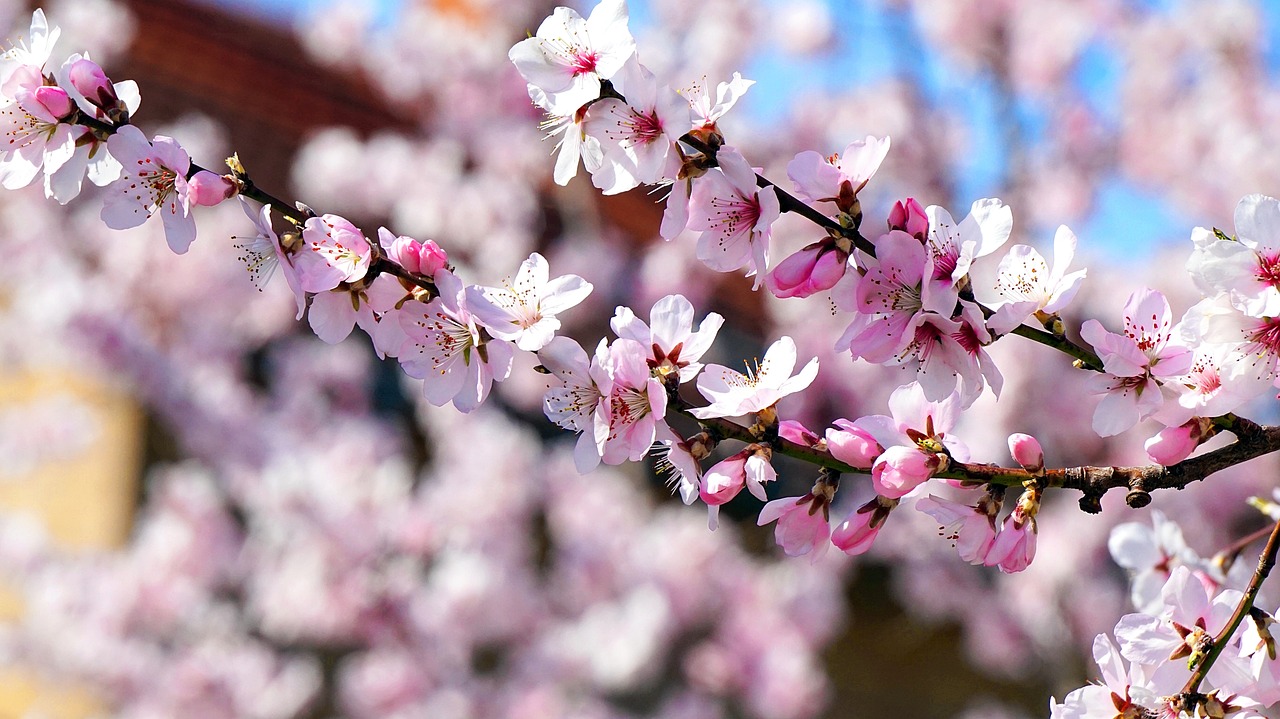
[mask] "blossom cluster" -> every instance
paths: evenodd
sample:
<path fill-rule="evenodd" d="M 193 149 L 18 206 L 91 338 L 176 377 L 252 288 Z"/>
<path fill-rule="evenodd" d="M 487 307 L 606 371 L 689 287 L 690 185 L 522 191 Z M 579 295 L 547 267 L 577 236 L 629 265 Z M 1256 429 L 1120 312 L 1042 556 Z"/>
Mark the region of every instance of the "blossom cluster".
<path fill-rule="evenodd" d="M 724 136 L 718 123 L 752 84 L 737 74 L 711 92 L 705 80 L 676 93 L 639 61 L 623 0 L 604 0 L 586 17 L 560 7 L 508 55 L 559 143 L 553 178 L 566 184 L 582 165 L 605 195 L 649 185 L 668 191 L 660 235 L 670 240 L 696 235 L 695 256 L 712 271 L 740 270 L 779 300 L 828 293 L 843 330 L 833 350 L 868 363 L 903 370 L 888 413 L 833 419 L 821 433 L 779 415 L 778 403 L 815 385 L 819 359 L 797 366 L 802 355 L 793 336 L 781 336 L 746 373 L 704 360 L 725 320 L 717 313 L 700 314 L 686 294 L 668 293 L 653 304 L 646 320 L 623 304 L 609 322 L 614 335 L 588 350 L 560 332 L 560 314 L 586 301 L 593 285 L 574 273 L 553 277 L 546 257 L 533 251 L 507 281 L 468 285 L 444 248 L 379 228 L 376 242 L 343 216 L 287 206 L 257 189 L 235 157 L 226 176 L 200 169 L 172 137 L 147 137 L 130 122 L 139 107 L 136 85 L 112 82 L 88 57 L 74 55 L 56 69 L 48 62 L 58 33 L 37 10 L 28 41 L 4 54 L 0 77 L 7 145 L 0 156 L 0 180 L 9 189 L 43 180 L 46 195 L 64 204 L 79 194 L 85 176 L 103 188 L 102 222 L 115 229 L 135 227 L 158 213 L 170 249 L 185 254 L 195 241 L 195 209 L 237 197 L 254 229 L 236 244 L 255 286 L 281 274 L 314 333 L 327 343 L 341 342 L 358 325 L 381 357 L 396 357 L 405 374 L 420 381 L 423 401 L 476 412 L 522 360 L 549 377 L 541 408 L 552 422 L 579 435 L 572 460 L 578 472 L 643 460 L 657 446 L 674 488 L 686 503 L 703 502 L 714 529 L 722 507 L 746 490 L 763 503 L 758 524 L 776 523 L 775 538 L 786 553 L 819 560 L 833 545 L 850 556 L 869 552 L 894 509 L 907 505 L 932 518 L 963 561 L 1011 572 L 1024 571 L 1035 557 L 1041 497 L 1047 486 L 1044 452 L 1035 438 L 1017 433 L 1008 440 L 1023 491 L 1006 497 L 1006 483 L 964 481 L 971 453 L 955 432 L 961 415 L 984 396 L 1000 396 L 1005 379 L 986 348 L 1009 333 L 1029 336 L 1073 355 L 1101 396 L 1091 422 L 1097 436 L 1114 436 L 1149 418 L 1167 427 L 1147 444 L 1153 462 L 1175 465 L 1219 428 L 1214 422 L 1270 389 L 1278 377 L 1274 319 L 1280 312 L 1279 201 L 1258 195 L 1240 201 L 1234 234 L 1197 229 L 1188 269 L 1205 298 L 1174 325 L 1168 299 L 1152 289 L 1139 290 L 1124 305 L 1123 332 L 1110 332 L 1097 320 L 1084 321 L 1074 342 L 1062 317 L 1087 274 L 1072 268 L 1077 238 L 1063 225 L 1054 236 L 1053 264 L 1029 245 L 1015 245 L 995 261 L 1013 233 L 1012 210 L 997 198 L 979 199 L 959 222 L 943 207 L 903 197 L 876 222 L 860 198 L 891 150 L 888 137 L 856 139 L 835 156 L 802 151 L 787 164 L 790 189 L 771 183 Z M 811 219 L 822 236 L 791 256 L 771 265 L 772 227 L 785 211 Z M 797 456 L 823 468 L 808 494 L 770 498 L 776 454 Z M 1266 677 L 1256 671 L 1251 685 L 1220 680 L 1232 663 L 1221 659 L 1209 681 L 1234 692 L 1223 706 L 1244 707 L 1234 696 L 1264 703 Z M 1176 572 L 1165 585 L 1172 606 L 1238 602 L 1241 595 L 1192 596 L 1187 572 Z M 1173 696 L 1166 684 L 1147 684 L 1161 669 L 1108 670 L 1137 695 Z M 1152 642 L 1125 629 L 1101 654 L 1153 666 L 1155 654 L 1128 652 L 1125 647 Z M 866 474 L 873 497 L 851 503 L 837 492 L 859 480 Z M 1182 629 L 1200 622 L 1201 641 L 1215 620 L 1179 615 Z M 714 455 L 728 439 L 745 445 L 735 453 Z M 1056 712 L 1091 703 L 1074 694 Z M 676 414 L 701 426 L 687 437 Z M 630 599 L 618 602 L 617 615 L 632 616 Z M 689 403 L 691 382 L 706 404 Z M 652 606 L 642 592 L 633 606 Z"/>
<path fill-rule="evenodd" d="M 1069 692 L 1061 702 L 1050 700 L 1051 716 L 1057 719 L 1124 716 L 1185 716 L 1196 709 L 1186 702 L 1187 683 L 1195 671 L 1207 666 L 1208 654 L 1220 636 L 1227 638 L 1202 680 L 1193 690 L 1204 695 L 1200 716 L 1265 717 L 1280 700 L 1276 672 L 1280 670 L 1273 633 L 1276 605 L 1260 598 L 1252 602 L 1242 620 L 1236 614 L 1251 573 L 1244 562 L 1235 562 L 1233 556 L 1215 561 L 1201 558 L 1184 542 L 1180 527 L 1155 511 L 1152 525 L 1128 522 L 1113 529 L 1108 546 L 1115 561 L 1130 572 L 1132 602 L 1138 611 L 1120 617 L 1112 636 L 1100 635 L 1093 641 L 1093 657 L 1101 674 L 1100 682 Z"/>

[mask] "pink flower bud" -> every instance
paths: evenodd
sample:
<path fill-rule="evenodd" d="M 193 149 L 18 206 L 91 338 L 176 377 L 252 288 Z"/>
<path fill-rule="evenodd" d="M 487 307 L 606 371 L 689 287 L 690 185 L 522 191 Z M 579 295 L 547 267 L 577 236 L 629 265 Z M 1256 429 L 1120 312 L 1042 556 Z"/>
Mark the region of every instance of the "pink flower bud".
<path fill-rule="evenodd" d="M 884 450 L 870 434 L 847 419 L 838 419 L 834 423 L 838 429 L 827 429 L 825 434 L 829 451 L 833 457 L 853 467 L 861 469 L 870 468 Z"/>
<path fill-rule="evenodd" d="M 810 245 L 784 259 L 766 277 L 766 287 L 778 298 L 805 297 L 831 288 L 842 278 L 847 267 L 847 254 L 834 246 L 829 239 Z"/>
<path fill-rule="evenodd" d="M 923 241 L 928 233 L 928 220 L 924 208 L 913 198 L 908 198 L 904 201 L 899 201 L 895 203 L 889 214 L 888 223 L 890 230 L 901 230 Z"/>
<path fill-rule="evenodd" d="M 54 117 L 60 119 L 67 118 L 75 109 L 72 101 L 63 88 L 43 86 L 35 90 L 34 95 L 37 102 L 42 106 Z"/>
<path fill-rule="evenodd" d="M 1177 427 L 1167 427 L 1153 437 L 1147 440 L 1144 447 L 1152 461 L 1166 466 L 1178 463 L 1189 456 L 1205 438 L 1206 423 L 1200 418 L 1194 418 Z"/>
<path fill-rule="evenodd" d="M 71 85 L 87 99 L 91 104 L 104 109 L 112 108 L 118 105 L 119 101 L 112 83 L 98 64 L 88 59 L 80 59 L 73 63 L 69 70 L 68 74 Z"/>
<path fill-rule="evenodd" d="M 898 501 L 877 496 L 848 516 L 831 534 L 831 542 L 848 555 L 859 555 L 869 550 L 892 509 L 897 506 Z"/>
<path fill-rule="evenodd" d="M 189 196 L 193 204 L 203 206 L 214 206 L 236 195 L 238 190 L 236 184 L 228 177 L 219 175 L 206 170 L 200 170 L 188 182 Z"/>
<path fill-rule="evenodd" d="M 406 236 L 396 236 L 384 228 L 379 228 L 379 243 L 390 259 L 412 273 L 432 278 L 436 272 L 446 267 L 448 263 L 447 253 L 432 240 L 421 242 Z"/>
<path fill-rule="evenodd" d="M 815 433 L 796 420 L 781 420 L 778 426 L 778 434 L 782 438 L 800 445 L 808 447 L 813 447 L 817 445 L 821 438 Z"/>
<path fill-rule="evenodd" d="M 941 467 L 943 460 L 939 455 L 924 452 L 912 447 L 894 446 L 886 450 L 875 462 L 872 468 L 873 485 L 878 493 L 886 497 L 895 499 L 900 498 L 927 480 Z"/>
<path fill-rule="evenodd" d="M 1044 471 L 1044 457 L 1042 448 L 1039 442 L 1032 436 L 1020 433 L 1014 433 L 1009 436 L 1008 441 L 1010 451 L 1015 461 L 1027 471 L 1037 475 Z"/>

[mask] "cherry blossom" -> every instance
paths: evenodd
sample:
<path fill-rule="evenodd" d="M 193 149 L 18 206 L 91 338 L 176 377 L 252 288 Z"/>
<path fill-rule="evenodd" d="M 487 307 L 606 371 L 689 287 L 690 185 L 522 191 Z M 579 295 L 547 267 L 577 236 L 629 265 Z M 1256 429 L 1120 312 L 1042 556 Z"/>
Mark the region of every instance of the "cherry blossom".
<path fill-rule="evenodd" d="M 658 425 L 663 424 L 667 405 L 667 393 L 660 379 L 652 376 L 648 364 L 648 351 L 637 341 L 619 338 L 607 347 L 607 355 L 592 364 L 592 375 L 601 393 L 601 400 L 596 411 L 594 427 L 595 445 L 601 459 L 605 464 L 619 464 L 626 461 L 637 461 L 646 455 L 656 439 Z"/>
<path fill-rule="evenodd" d="M 305 292 L 317 293 L 334 289 L 341 283 L 355 282 L 363 278 L 367 272 L 372 255 L 372 250 L 367 240 L 358 228 L 348 220 L 336 215 L 326 214 L 319 217 L 310 217 L 304 225 L 301 247 L 290 256 L 301 286 Z"/>
<path fill-rule="evenodd" d="M 233 237 L 235 248 L 241 252 L 240 259 L 245 265 L 254 286 L 261 291 L 279 268 L 284 276 L 297 304 L 297 319 L 301 319 L 306 309 L 306 294 L 302 289 L 291 261 L 283 250 L 279 238 L 272 227 L 271 216 L 271 205 L 267 204 L 255 212 L 250 202 L 242 197 L 240 201 L 241 208 L 254 226 L 256 233 L 253 237 Z"/>
<path fill-rule="evenodd" d="M 916 501 L 916 509 L 934 518 L 939 524 L 939 535 L 951 543 L 958 553 L 961 559 L 971 564 L 979 565 L 984 563 L 996 538 L 996 516 L 999 511 L 999 502 L 989 495 L 985 495 L 974 505 L 968 505 L 931 494 Z"/>
<path fill-rule="evenodd" d="M 795 342 L 789 337 L 784 336 L 768 348 L 762 361 L 755 370 L 745 375 L 722 365 L 707 365 L 697 380 L 698 391 L 712 404 L 705 407 L 692 409 L 692 414 L 699 418 L 742 416 L 771 407 L 784 397 L 808 387 L 818 374 L 818 359 L 813 357 L 797 374 L 792 375 L 797 360 Z"/>
<path fill-rule="evenodd" d="M 1001 261 L 994 287 L 999 299 L 988 299 L 989 306 L 998 307 L 995 315 L 988 320 L 988 326 L 997 334 L 1007 333 L 1034 313 L 1053 315 L 1065 308 L 1075 296 L 1087 273 L 1087 269 L 1066 273 L 1067 267 L 1072 263 L 1077 243 L 1076 236 L 1063 224 L 1057 230 L 1054 237 L 1054 261 L 1052 269 L 1036 249 L 1025 245 L 1015 245 Z"/>
<path fill-rule="evenodd" d="M 956 438 L 948 435 L 960 413 L 959 396 L 954 392 L 941 402 L 928 402 L 922 388 L 917 382 L 896 389 L 888 401 L 892 416 L 878 415 L 863 417 L 855 421 L 855 425 L 869 433 L 885 449 L 872 467 L 873 483 L 878 493 L 888 498 L 902 498 L 946 465 L 950 456 L 964 462 L 968 455 L 967 447 Z"/>
<path fill-rule="evenodd" d="M 380 227 L 378 231 L 379 245 L 389 259 L 402 267 L 410 273 L 430 278 L 437 272 L 448 267 L 448 256 L 444 249 L 432 240 L 419 241 L 407 236 L 397 236 L 389 230 Z"/>
<path fill-rule="evenodd" d="M 11 101 L 0 109 L 0 149 L 4 153 L 0 161 L 0 179 L 7 190 L 28 186 L 43 170 L 46 175 L 56 172 L 74 156 L 77 141 L 89 132 L 84 127 L 68 122 L 75 110 L 74 103 L 63 88 L 46 86 L 39 69 L 29 66 L 21 66 L 4 82 L 3 95 Z"/>
<path fill-rule="evenodd" d="M 157 135 L 150 143 L 136 126 L 129 125 L 119 129 L 107 142 L 109 151 L 123 167 L 122 176 L 108 187 L 101 217 L 106 226 L 119 230 L 137 227 L 158 211 L 162 220 L 168 245 L 177 254 L 185 253 L 197 234 L 188 191 L 187 174 L 190 167 L 189 155 L 171 138 Z"/>
<path fill-rule="evenodd" d="M 713 312 L 706 315 L 699 324 L 699 330 L 693 330 L 694 307 L 683 295 L 669 295 L 658 300 L 650 311 L 650 324 L 646 325 L 630 308 L 619 306 L 610 322 L 611 327 L 618 337 L 637 341 L 641 346 L 650 347 L 649 366 L 660 378 L 675 374 L 682 383 L 694 378 L 703 368 L 699 361 L 712 344 L 725 318 Z"/>
<path fill-rule="evenodd" d="M 794 184 L 798 195 L 812 203 L 835 203 L 840 212 L 850 212 L 856 195 L 876 172 L 890 149 L 890 139 L 869 136 L 848 145 L 843 152 L 824 158 L 819 153 L 810 150 L 799 153 L 787 166 L 787 174 Z"/>
<path fill-rule="evenodd" d="M 592 362 L 578 343 L 568 337 L 555 337 L 537 353 L 543 367 L 559 380 L 560 384 L 549 387 L 544 398 L 543 406 L 546 417 L 559 426 L 579 434 L 574 453 L 575 466 L 579 472 L 584 474 L 595 468 L 600 463 L 600 455 L 595 445 L 594 417 L 603 397 L 592 376 Z M 597 357 L 605 356 L 607 344 L 603 339 Z"/>
<path fill-rule="evenodd" d="M 740 451 L 708 468 L 702 475 L 699 496 L 708 507 L 708 524 L 713 531 L 718 525 L 718 512 L 720 506 L 736 497 L 745 486 L 760 501 L 767 501 L 764 484 L 776 480 L 777 474 L 771 463 L 772 451 L 767 445 L 750 444 Z"/>
<path fill-rule="evenodd" d="M 466 289 L 468 307 L 475 319 L 495 337 L 513 342 L 524 351 L 537 351 L 548 343 L 561 325 L 556 315 L 577 305 L 591 293 L 592 285 L 576 275 L 565 275 L 549 280 L 549 266 L 545 258 L 536 252 L 523 262 L 514 280 L 508 280 L 500 287 L 471 286 Z"/>
<path fill-rule="evenodd" d="M 974 260 L 987 255 L 1000 248 L 1007 241 L 1012 229 L 1012 210 L 998 199 L 984 198 L 974 202 L 968 215 L 958 225 L 947 210 L 938 206 L 930 206 L 925 210 L 929 220 L 929 232 L 926 244 L 932 260 L 932 275 L 925 280 L 940 289 L 945 288 L 959 289 Z"/>
<path fill-rule="evenodd" d="M 627 27 L 628 13 L 625 0 L 605 0 L 597 4 L 585 21 L 574 9 L 559 6 L 542 23 L 534 36 L 521 41 L 510 49 L 509 58 L 527 82 L 546 93 L 552 105 L 569 113 L 599 97 L 601 81 L 610 79 L 635 52 L 635 43 Z"/>
<path fill-rule="evenodd" d="M 1203 230 L 1192 236 L 1197 248 L 1187 263 L 1188 271 L 1199 286 L 1208 293 L 1226 293 L 1234 307 L 1249 316 L 1266 317 L 1280 315 L 1280 200 L 1257 194 L 1242 198 L 1235 209 L 1236 239 L 1223 239 Z"/>
<path fill-rule="evenodd" d="M 776 521 L 775 540 L 788 556 L 809 556 L 811 562 L 817 562 L 826 552 L 830 546 L 831 527 L 829 521 L 830 502 L 834 496 L 834 487 L 820 480 L 811 492 L 801 497 L 784 497 L 770 501 L 761 510 L 757 522 L 760 526 Z"/>
<path fill-rule="evenodd" d="M 448 270 L 440 270 L 433 279 L 441 294 L 427 303 L 415 300 L 404 303 L 399 321 L 408 337 L 400 351 L 399 360 L 407 375 L 423 381 L 423 396 L 431 405 L 440 406 L 450 402 L 460 412 L 473 412 L 487 397 L 493 382 L 507 379 L 515 350 L 509 342 L 482 335 L 465 303 L 465 291 L 460 280 Z"/>
<path fill-rule="evenodd" d="M 641 185 L 675 180 L 681 165 L 681 159 L 674 143 L 689 124 L 689 109 L 679 96 L 663 85 L 659 84 L 650 72 L 633 59 L 618 74 L 614 82 L 626 97 L 626 102 L 613 98 L 605 98 L 591 105 L 586 130 L 599 143 L 608 171 L 593 171 L 593 183 L 607 195 L 619 193 Z"/>
<path fill-rule="evenodd" d="M 778 199 L 772 187 L 757 187 L 755 172 L 737 150 L 725 145 L 717 152 L 718 168 L 709 172 L 694 183 L 690 200 L 689 229 L 701 232 L 697 246 L 697 258 L 714 270 L 726 272 L 747 266 L 747 277 L 756 276 L 755 289 L 762 285 L 767 268 L 771 226 L 781 213 Z"/>
<path fill-rule="evenodd" d="M 1106 372 L 1094 381 L 1095 392 L 1106 394 L 1094 414 L 1093 428 L 1101 436 L 1110 436 L 1125 431 L 1160 408 L 1164 400 L 1158 380 L 1183 375 L 1190 367 L 1193 355 L 1189 349 L 1172 341 L 1170 309 L 1164 295 L 1151 289 L 1144 289 L 1131 295 L 1124 309 L 1124 334 L 1107 332 L 1097 320 L 1088 320 L 1082 325 L 1081 335 L 1097 352 Z"/>

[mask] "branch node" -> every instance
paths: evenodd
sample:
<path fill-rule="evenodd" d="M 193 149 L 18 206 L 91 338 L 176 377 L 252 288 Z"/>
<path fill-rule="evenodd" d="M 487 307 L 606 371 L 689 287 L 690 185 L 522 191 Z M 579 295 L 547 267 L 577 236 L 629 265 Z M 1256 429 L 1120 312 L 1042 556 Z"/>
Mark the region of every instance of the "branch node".
<path fill-rule="evenodd" d="M 1131 508 L 1138 509 L 1146 506 L 1150 504 L 1152 500 L 1151 495 L 1144 486 L 1144 479 L 1140 474 L 1131 479 L 1128 484 L 1129 491 L 1126 497 L 1126 502 Z"/>
<path fill-rule="evenodd" d="M 1102 512 L 1101 500 L 1103 494 L 1091 491 L 1087 491 L 1079 498 L 1079 506 L 1082 511 L 1089 514 L 1098 514 Z"/>

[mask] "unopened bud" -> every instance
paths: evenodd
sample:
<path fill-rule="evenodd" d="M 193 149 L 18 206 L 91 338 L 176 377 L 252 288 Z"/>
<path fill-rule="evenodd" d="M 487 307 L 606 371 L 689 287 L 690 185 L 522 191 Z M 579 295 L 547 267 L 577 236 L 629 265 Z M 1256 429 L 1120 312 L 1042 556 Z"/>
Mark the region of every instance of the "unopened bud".
<path fill-rule="evenodd" d="M 100 66 L 88 59 L 83 58 L 73 62 L 68 71 L 68 77 L 71 84 L 90 104 L 107 111 L 119 108 L 119 99 L 112 83 Z"/>
<path fill-rule="evenodd" d="M 34 93 L 36 101 L 54 117 L 61 120 L 70 116 L 75 110 L 74 104 L 64 89 L 57 87 L 43 86 L 36 89 Z"/>
<path fill-rule="evenodd" d="M 890 230 L 901 230 L 923 241 L 927 235 L 928 229 L 928 219 L 924 208 L 915 198 L 907 198 L 906 200 L 896 202 L 889 213 L 888 224 Z"/>
<path fill-rule="evenodd" d="M 202 206 L 214 206 L 236 195 L 238 191 L 238 186 L 230 177 L 218 175 L 206 170 L 200 170 L 188 182 L 190 199 L 194 204 Z"/>
<path fill-rule="evenodd" d="M 1014 433 L 1009 436 L 1008 443 L 1013 459 L 1028 472 L 1037 475 L 1042 474 L 1044 470 L 1044 455 L 1040 443 L 1032 436 L 1020 433 Z"/>
<path fill-rule="evenodd" d="M 1167 427 L 1145 443 L 1144 447 L 1151 461 L 1167 466 L 1178 463 L 1187 458 L 1210 434 L 1211 422 L 1205 418 L 1194 418 L 1177 427 Z"/>

